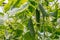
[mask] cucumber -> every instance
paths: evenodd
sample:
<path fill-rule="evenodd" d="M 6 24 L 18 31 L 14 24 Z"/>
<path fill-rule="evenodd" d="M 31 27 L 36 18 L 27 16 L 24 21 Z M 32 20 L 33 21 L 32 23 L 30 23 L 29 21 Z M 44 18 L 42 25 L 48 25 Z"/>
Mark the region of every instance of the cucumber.
<path fill-rule="evenodd" d="M 28 22 L 28 28 L 30 31 L 31 36 L 35 37 L 35 33 L 32 20 L 31 17 Z"/>

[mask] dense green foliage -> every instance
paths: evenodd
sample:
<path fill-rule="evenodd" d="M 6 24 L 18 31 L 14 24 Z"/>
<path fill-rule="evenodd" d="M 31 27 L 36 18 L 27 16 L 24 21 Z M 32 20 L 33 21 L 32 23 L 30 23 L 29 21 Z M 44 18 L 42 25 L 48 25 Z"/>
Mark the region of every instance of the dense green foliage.
<path fill-rule="evenodd" d="M 0 40 L 60 40 L 60 6 L 59 8 L 60 4 L 58 0 L 8 0 L 8 3 L 5 3 L 5 0 L 0 0 L 0 7 L 1 7 L 3 12 L 0 12 Z"/>

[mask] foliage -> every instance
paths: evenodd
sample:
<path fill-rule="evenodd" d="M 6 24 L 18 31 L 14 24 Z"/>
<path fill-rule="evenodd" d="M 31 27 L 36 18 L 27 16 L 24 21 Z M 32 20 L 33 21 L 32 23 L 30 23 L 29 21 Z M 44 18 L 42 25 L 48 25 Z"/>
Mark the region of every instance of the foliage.
<path fill-rule="evenodd" d="M 2 11 L 4 12 L 0 12 L 0 40 L 60 40 L 60 7 L 59 9 L 60 2 L 59 4 L 58 0 L 8 0 L 8 3 L 5 3 L 5 0 L 0 0 L 0 7 L 4 7 L 2 8 L 3 10 Z"/>

